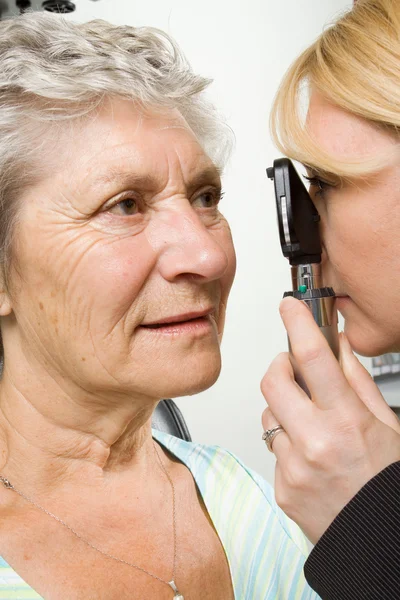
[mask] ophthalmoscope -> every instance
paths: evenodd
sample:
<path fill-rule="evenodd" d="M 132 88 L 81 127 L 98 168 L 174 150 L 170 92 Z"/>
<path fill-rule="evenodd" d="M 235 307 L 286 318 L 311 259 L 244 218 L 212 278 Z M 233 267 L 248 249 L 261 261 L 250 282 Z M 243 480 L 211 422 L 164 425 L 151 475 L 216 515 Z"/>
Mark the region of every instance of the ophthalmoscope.
<path fill-rule="evenodd" d="M 284 293 L 284 297 L 293 296 L 306 304 L 337 359 L 339 354 L 338 319 L 335 304 L 335 293 L 332 287 L 322 287 L 321 262 L 321 256 L 322 252 L 319 228 L 320 217 L 305 186 L 291 161 L 286 158 L 281 158 L 274 161 L 273 167 L 267 169 L 267 176 L 274 181 L 280 241 L 283 254 L 288 259 L 291 266 L 292 290 Z M 296 381 L 310 396 L 309 391 L 292 355 L 291 358 Z M 289 352 L 291 352 L 290 341 L 289 342 Z"/>

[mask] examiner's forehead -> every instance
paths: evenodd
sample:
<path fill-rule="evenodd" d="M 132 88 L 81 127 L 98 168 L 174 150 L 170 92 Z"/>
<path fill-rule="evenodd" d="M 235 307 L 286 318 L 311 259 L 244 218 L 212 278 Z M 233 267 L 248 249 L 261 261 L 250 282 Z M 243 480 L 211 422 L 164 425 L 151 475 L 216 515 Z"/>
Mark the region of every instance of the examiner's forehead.
<path fill-rule="evenodd" d="M 318 92 L 312 91 L 307 117 L 307 128 L 312 137 L 319 146 L 329 154 L 338 158 L 371 156 L 381 149 L 384 149 L 390 139 L 388 135 L 364 119 L 343 109 L 331 102 Z"/>

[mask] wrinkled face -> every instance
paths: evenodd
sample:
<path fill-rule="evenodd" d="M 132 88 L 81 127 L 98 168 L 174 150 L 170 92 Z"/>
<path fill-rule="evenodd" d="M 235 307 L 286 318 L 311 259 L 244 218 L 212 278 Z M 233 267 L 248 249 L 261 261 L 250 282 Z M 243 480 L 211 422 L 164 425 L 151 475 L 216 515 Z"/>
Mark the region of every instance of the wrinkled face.
<path fill-rule="evenodd" d="M 337 301 L 338 308 L 345 318 L 345 331 L 354 349 L 361 354 L 370 356 L 400 350 L 400 166 L 396 164 L 373 176 L 334 187 L 320 181 L 320 188 L 312 186 L 311 191 L 313 199 L 320 214 L 323 245 L 323 263 L 324 283 L 333 287 L 338 295 L 344 296 Z M 307 121 L 312 134 L 320 146 L 334 156 L 347 159 L 371 156 L 392 149 L 395 143 L 392 136 L 328 103 L 319 94 L 313 94 Z"/>
<path fill-rule="evenodd" d="M 176 112 L 140 114 L 128 101 L 114 100 L 102 108 L 100 113 L 71 137 L 65 159 L 61 158 L 54 172 L 24 196 L 17 234 L 18 271 L 13 275 L 12 307 L 17 319 L 8 344 L 21 340 L 27 356 L 36 357 L 49 371 L 57 373 L 92 392 L 105 391 L 156 398 L 193 394 L 213 384 L 220 372 L 220 339 L 224 325 L 225 307 L 235 271 L 235 257 L 229 226 L 217 207 L 222 189 L 218 172 L 199 144 L 183 118 Z"/>

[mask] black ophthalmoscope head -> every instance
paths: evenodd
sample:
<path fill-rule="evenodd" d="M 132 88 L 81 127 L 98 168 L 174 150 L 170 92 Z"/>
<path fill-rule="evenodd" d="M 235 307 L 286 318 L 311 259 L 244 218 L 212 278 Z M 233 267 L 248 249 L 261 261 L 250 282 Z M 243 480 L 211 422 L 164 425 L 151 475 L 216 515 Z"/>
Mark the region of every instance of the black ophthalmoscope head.
<path fill-rule="evenodd" d="M 319 229 L 320 217 L 304 184 L 290 160 L 286 158 L 281 158 L 274 161 L 273 167 L 267 169 L 267 174 L 270 179 L 274 180 L 276 203 L 280 240 L 283 255 L 288 258 L 291 265 L 310 264 L 320 263 L 322 252 Z"/>

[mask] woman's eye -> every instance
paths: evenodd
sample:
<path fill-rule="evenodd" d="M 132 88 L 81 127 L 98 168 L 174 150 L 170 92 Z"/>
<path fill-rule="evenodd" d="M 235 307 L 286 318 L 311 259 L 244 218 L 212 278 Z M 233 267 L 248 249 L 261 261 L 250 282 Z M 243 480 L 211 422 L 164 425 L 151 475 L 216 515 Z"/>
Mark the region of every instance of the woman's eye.
<path fill-rule="evenodd" d="M 207 191 L 198 196 L 193 202 L 193 205 L 203 208 L 212 208 L 218 205 L 222 197 L 222 192 L 217 192 Z"/>
<path fill-rule="evenodd" d="M 325 181 L 317 177 L 312 177 L 304 175 L 304 178 L 310 183 L 310 187 L 314 187 L 317 188 L 315 195 L 323 196 L 323 195 L 325 191 L 333 186 Z"/>
<path fill-rule="evenodd" d="M 136 214 L 138 211 L 138 204 L 136 200 L 132 198 L 126 198 L 113 206 L 107 211 L 111 213 L 125 216 L 130 216 Z"/>

